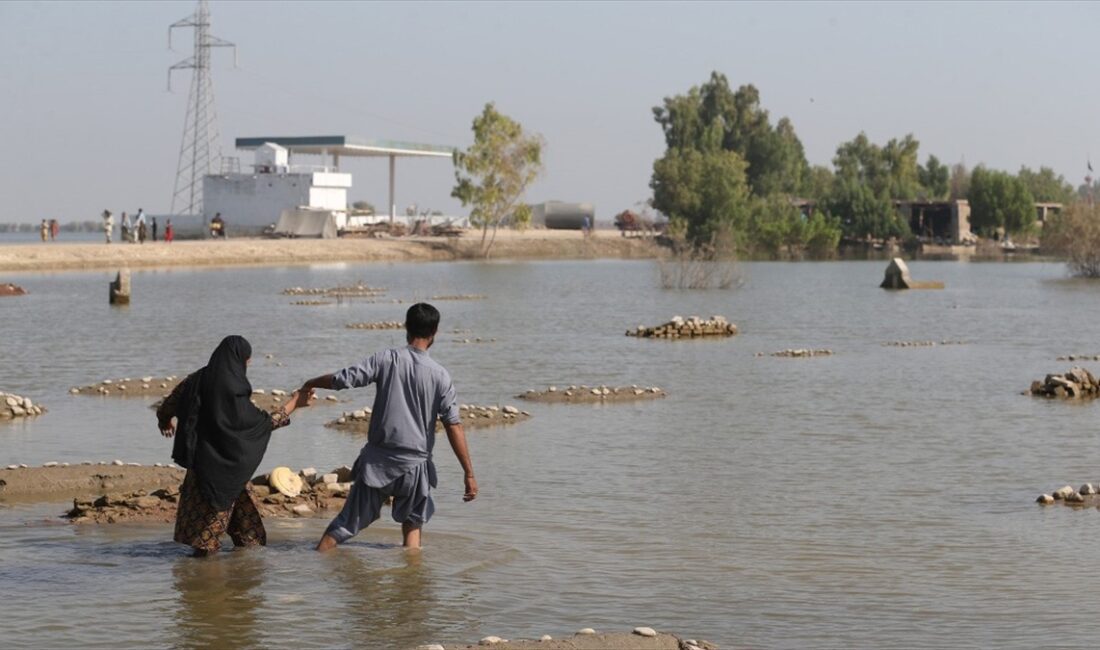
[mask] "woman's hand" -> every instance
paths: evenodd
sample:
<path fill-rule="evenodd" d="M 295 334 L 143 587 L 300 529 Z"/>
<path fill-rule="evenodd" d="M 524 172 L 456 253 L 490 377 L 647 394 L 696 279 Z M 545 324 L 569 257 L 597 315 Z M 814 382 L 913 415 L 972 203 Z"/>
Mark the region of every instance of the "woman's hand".
<path fill-rule="evenodd" d="M 159 427 L 161 435 L 166 438 L 172 438 L 175 433 L 175 426 L 170 420 L 166 426 Z"/>

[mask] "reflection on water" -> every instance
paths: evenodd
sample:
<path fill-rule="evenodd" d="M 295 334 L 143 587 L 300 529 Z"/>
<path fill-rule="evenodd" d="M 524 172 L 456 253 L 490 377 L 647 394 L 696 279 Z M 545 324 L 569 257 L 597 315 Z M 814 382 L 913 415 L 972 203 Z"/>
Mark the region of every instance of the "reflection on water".
<path fill-rule="evenodd" d="M 401 341 L 401 333 L 346 330 L 345 322 L 400 319 L 409 301 L 444 294 L 486 294 L 488 300 L 442 303 L 443 332 L 431 354 L 449 368 L 464 403 L 507 403 L 527 388 L 586 383 L 661 385 L 667 400 L 599 407 L 529 404 L 533 419 L 520 425 L 469 433 L 482 494 L 464 505 L 460 471 L 444 442 L 438 450 L 437 514 L 425 531 L 423 554 L 409 557 L 387 515 L 331 556 L 310 551 L 328 520 L 271 520 L 268 548 L 195 561 L 171 541 L 170 525 L 83 527 L 51 524 L 66 504 L 0 505 L 0 634 L 5 646 L 398 647 L 495 635 L 513 638 L 648 625 L 739 647 L 1019 647 L 1092 645 L 1099 604 L 1087 596 L 1099 578 L 1083 553 L 1100 530 L 1100 512 L 1035 507 L 1033 496 L 1066 482 L 1096 481 L 1097 403 L 1070 405 L 1020 396 L 1032 380 L 1069 367 L 1056 356 L 1100 353 L 1100 284 L 1067 280 L 1060 264 L 976 264 L 918 261 L 910 265 L 915 278 L 945 281 L 944 291 L 881 292 L 882 262 L 743 264 L 746 284 L 734 292 L 663 292 L 652 262 L 341 265 L 331 267 L 134 272 L 134 303 L 125 311 L 106 306 L 107 272 L 12 275 L 31 295 L 0 302 L 0 329 L 7 343 L 0 355 L 0 389 L 29 395 L 50 411 L 34 421 L 0 424 L 0 463 L 92 460 L 167 461 L 169 453 L 146 401 L 68 396 L 68 387 L 108 377 L 180 374 L 201 365 L 222 335 L 243 332 L 257 353 L 249 372 L 258 387 L 288 387 Z M 369 404 L 373 392 L 341 392 L 342 405 L 296 413 L 292 425 L 275 433 L 261 471 L 280 465 L 325 469 L 352 462 L 363 440 L 322 426 L 336 411 Z M 718 342 L 652 341 L 623 337 L 625 329 L 675 316 L 725 314 L 743 333 Z M 360 281 L 388 288 L 403 304 L 355 301 L 314 308 L 291 305 L 282 288 L 345 285 Z M 796 347 L 832 348 L 828 358 L 780 359 L 755 354 Z M 967 344 L 924 348 L 883 347 L 887 341 L 948 339 Z M 460 345 L 452 338 L 497 338 L 493 344 Z"/>

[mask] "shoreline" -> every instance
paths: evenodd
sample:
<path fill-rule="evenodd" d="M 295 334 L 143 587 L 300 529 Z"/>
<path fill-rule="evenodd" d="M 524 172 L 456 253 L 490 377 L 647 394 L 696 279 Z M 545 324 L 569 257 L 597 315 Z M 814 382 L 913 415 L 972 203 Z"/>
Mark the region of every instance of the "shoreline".
<path fill-rule="evenodd" d="M 171 243 L 149 242 L 143 244 L 101 243 L 0 244 L 0 272 L 81 271 L 102 269 L 237 266 L 280 266 L 343 262 L 414 262 L 479 260 L 486 259 L 479 254 L 480 236 L 472 232 L 458 238 L 434 237 L 411 237 L 396 239 L 346 238 L 331 240 L 309 239 L 272 239 L 184 240 Z M 501 230 L 490 252 L 489 260 L 629 259 L 655 259 L 659 249 L 653 240 L 620 236 L 617 231 L 599 231 L 586 239 L 576 231 L 531 230 L 523 232 Z"/>

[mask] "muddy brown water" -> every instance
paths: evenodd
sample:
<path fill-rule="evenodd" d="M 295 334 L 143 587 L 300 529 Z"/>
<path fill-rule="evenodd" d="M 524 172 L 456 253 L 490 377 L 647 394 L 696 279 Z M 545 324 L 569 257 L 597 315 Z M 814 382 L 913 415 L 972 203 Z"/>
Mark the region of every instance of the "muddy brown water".
<path fill-rule="evenodd" d="M 886 262 L 744 263 L 744 285 L 733 291 L 683 292 L 662 290 L 652 261 L 328 265 L 312 267 L 134 271 L 132 305 L 109 308 L 105 289 L 114 272 L 8 274 L 30 294 L 0 304 L 0 389 L 27 395 L 50 410 L 43 418 L 0 425 L 0 464 L 90 460 L 168 462 L 169 450 L 145 401 L 67 395 L 69 387 L 113 377 L 178 374 L 202 365 L 222 335 L 244 333 L 256 351 L 250 374 L 256 386 L 289 386 L 403 340 L 400 332 L 350 332 L 346 322 L 401 319 L 409 301 L 437 295 L 484 294 L 487 300 L 440 303 L 444 328 L 498 339 L 494 346 L 455 346 L 442 337 L 431 353 L 451 370 L 463 403 L 515 403 L 513 395 L 553 384 L 660 385 L 667 399 L 611 405 L 527 405 L 531 421 L 469 434 L 482 495 L 463 505 L 460 472 L 444 440 L 437 447 L 440 484 L 422 555 L 408 557 L 388 516 L 338 552 L 324 557 L 308 551 L 326 523 L 322 520 L 271 520 L 269 548 L 195 562 L 173 543 L 168 525 L 71 526 L 56 523 L 65 503 L 0 504 L 0 636 L 5 647 L 54 646 L 114 647 L 269 646 L 384 647 L 566 634 L 582 627 L 621 631 L 645 625 L 734 647 L 1017 647 L 1093 645 L 1100 603 L 1089 595 L 1100 577 L 1086 554 L 1100 527 L 1096 509 L 1042 508 L 1032 503 L 1038 492 L 1100 479 L 1100 403 L 1070 404 L 1019 395 L 1036 379 L 1071 367 L 1056 356 L 1100 353 L 1100 284 L 1067 280 L 1061 264 L 913 262 L 913 277 L 946 282 L 945 290 L 893 293 L 877 289 Z M 260 471 L 279 465 L 333 467 L 351 462 L 362 440 L 324 427 L 333 409 L 303 412 L 275 436 Z M 725 315 L 742 333 L 723 340 L 653 341 L 622 336 L 625 329 L 678 315 Z M 360 281 L 386 288 L 405 305 L 346 301 L 321 310 L 302 310 L 280 293 L 287 286 L 344 286 Z M 754 356 L 786 348 L 829 348 L 835 355 L 813 361 Z M 967 345 L 902 348 L 881 345 L 896 340 L 965 340 Z M 354 406 L 370 403 L 372 390 L 339 394 Z"/>

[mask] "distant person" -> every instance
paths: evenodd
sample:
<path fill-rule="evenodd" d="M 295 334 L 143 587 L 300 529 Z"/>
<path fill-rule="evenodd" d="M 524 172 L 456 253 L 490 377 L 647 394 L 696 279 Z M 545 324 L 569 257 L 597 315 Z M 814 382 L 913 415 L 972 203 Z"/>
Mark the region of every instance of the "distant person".
<path fill-rule="evenodd" d="M 215 349 L 206 366 L 193 373 L 177 386 L 157 410 L 158 427 L 165 437 L 175 437 L 171 458 L 188 470 L 181 486 L 174 534 L 175 542 L 190 545 L 196 556 L 205 556 L 219 551 L 221 534 L 228 533 L 236 546 L 266 545 L 266 532 L 248 484 L 263 458 L 273 430 L 290 424 L 290 416 L 296 408 L 309 405 L 309 399 L 295 391 L 283 405 L 266 413 L 250 401 L 252 388 L 246 374 L 252 350 L 247 340 L 239 336 L 227 336 Z"/>
<path fill-rule="evenodd" d="M 174 238 L 174 231 L 172 223 L 170 219 L 168 219 L 166 224 L 165 235 L 165 241 L 170 244 Z"/>
<path fill-rule="evenodd" d="M 105 209 L 102 214 L 103 219 L 106 243 L 110 244 L 112 240 L 112 233 L 114 225 L 114 220 L 111 212 Z"/>
<path fill-rule="evenodd" d="M 211 220 L 210 225 L 210 231 L 211 237 L 217 238 L 218 237 L 225 238 L 226 236 L 225 223 L 219 211 Z"/>
<path fill-rule="evenodd" d="M 43 219 L 41 223 L 40 229 L 40 233 L 42 242 L 46 242 L 48 240 L 50 229 L 49 225 L 46 219 Z"/>
<path fill-rule="evenodd" d="M 135 242 L 139 242 L 143 244 L 146 237 L 146 217 L 142 209 L 140 208 L 135 218 L 134 229 L 132 236 Z"/>
<path fill-rule="evenodd" d="M 158 227 L 156 216 L 151 217 L 151 229 L 152 241 L 155 242 L 157 241 L 157 231 Z"/>
<path fill-rule="evenodd" d="M 120 242 L 130 242 L 131 220 L 126 212 L 121 212 L 120 235 Z"/>
<path fill-rule="evenodd" d="M 445 368 L 429 357 L 428 350 L 434 342 L 440 319 L 439 311 L 427 303 L 416 303 L 408 309 L 405 323 L 407 346 L 379 352 L 356 365 L 309 380 L 297 391 L 300 396 L 311 396 L 315 388 L 339 390 L 377 384 L 367 442 L 354 465 L 351 490 L 342 510 L 331 522 L 316 547 L 317 551 L 327 551 L 348 540 L 377 519 L 386 498 L 393 496 L 392 518 L 402 524 L 403 546 L 418 549 L 421 545 L 421 527 L 428 522 L 435 510 L 430 490 L 436 486 L 436 471 L 432 459 L 437 419 L 442 422 L 451 446 L 465 473 L 464 501 L 475 500 L 478 490 L 459 413 L 458 403 L 451 377 Z"/>
<path fill-rule="evenodd" d="M 58 220 L 54 219 L 51 219 L 49 224 L 50 226 L 50 240 L 55 241 L 59 233 L 60 229 Z"/>
<path fill-rule="evenodd" d="M 591 222 L 590 218 L 587 214 L 583 216 L 582 228 L 582 232 L 585 237 L 589 236 L 591 232 Z"/>

